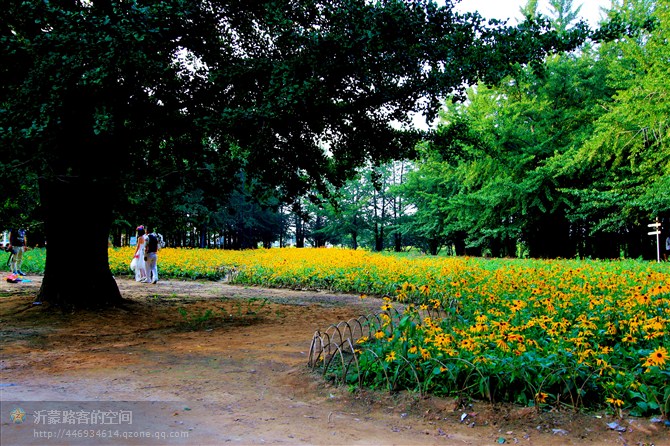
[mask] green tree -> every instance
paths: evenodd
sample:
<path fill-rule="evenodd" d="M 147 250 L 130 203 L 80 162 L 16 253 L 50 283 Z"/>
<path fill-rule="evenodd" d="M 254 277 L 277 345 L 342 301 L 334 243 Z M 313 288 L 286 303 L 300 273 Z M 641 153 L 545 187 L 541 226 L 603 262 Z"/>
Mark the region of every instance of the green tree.
<path fill-rule="evenodd" d="M 372 193 L 372 185 L 364 179 L 364 175 L 360 173 L 348 181 L 340 188 L 329 193 L 329 198 L 322 197 L 322 206 L 318 209 L 324 220 L 324 225 L 320 230 L 332 243 L 346 245 L 353 249 L 358 249 L 361 240 L 370 230 L 370 218 L 367 212 Z"/>
<path fill-rule="evenodd" d="M 520 7 L 520 11 L 523 16 L 527 19 L 535 19 L 538 15 L 538 0 L 528 0 L 526 4 Z"/>
<path fill-rule="evenodd" d="M 325 235 L 330 243 L 347 245 L 355 249 L 360 245 L 381 251 L 389 246 L 398 251 L 402 250 L 402 233 L 400 225 L 405 216 L 407 210 L 402 198 L 395 190 L 402 183 L 407 172 L 407 161 L 393 161 L 379 166 L 367 166 L 359 170 L 357 176 L 346 182 L 344 186 L 330 192 L 328 197 L 321 197 L 319 207 L 314 208 L 312 212 L 321 223 L 318 233 Z"/>
<path fill-rule="evenodd" d="M 516 27 L 487 26 L 479 15 L 457 15 L 449 4 L 442 8 L 427 0 L 366 2 L 362 0 L 314 1 L 226 1 L 154 0 L 48 1 L 9 2 L 0 14 L 0 42 L 5 58 L 0 69 L 0 141 L 11 159 L 28 159 L 27 170 L 37 173 L 49 247 L 40 299 L 55 304 L 93 306 L 115 304 L 121 297 L 107 264 L 107 247 L 114 207 L 119 205 L 122 181 L 125 171 L 135 178 L 145 172 L 157 177 L 156 160 L 168 160 L 179 175 L 190 176 L 214 166 L 221 172 L 237 172 L 242 165 L 251 180 L 257 179 L 279 189 L 284 197 L 297 196 L 308 190 L 324 190 L 329 182 L 338 186 L 365 160 L 398 157 L 421 136 L 392 127 L 391 121 L 408 122 L 408 112 L 423 109 L 430 115 L 440 105 L 440 97 L 480 78 L 494 83 L 506 75 L 509 65 L 543 57 L 547 50 L 571 49 L 588 35 L 585 25 L 560 36 L 536 20 Z M 72 237 L 83 229 L 88 241 L 86 262 L 72 263 Z M 78 269 L 78 287 L 71 287 L 71 270 Z M 211 191 L 202 187 L 202 200 L 206 202 Z"/>
<path fill-rule="evenodd" d="M 442 116 L 442 123 L 430 149 L 419 164 L 418 178 L 408 184 L 410 195 L 418 210 L 413 219 L 414 231 L 420 230 L 436 243 L 449 240 L 456 246 L 458 253 L 465 253 L 465 248 L 487 250 L 493 255 L 516 255 L 518 243 L 522 243 L 532 257 L 574 257 L 583 240 L 582 228 L 568 216 L 572 205 L 572 196 L 564 189 L 575 186 L 575 176 L 564 175 L 564 166 L 592 134 L 594 122 L 603 112 L 602 104 L 611 97 L 613 90 L 607 86 L 607 66 L 598 60 L 593 49 L 585 47 L 578 53 L 549 56 L 542 66 L 522 67 L 498 87 L 488 87 L 482 84 L 468 91 L 468 102 L 463 104 L 448 104 Z"/>
<path fill-rule="evenodd" d="M 447 105 L 440 128 L 429 150 L 419 164 L 420 181 L 408 183 L 418 210 L 413 219 L 414 229 L 445 240 L 463 233 L 465 246 L 489 250 L 494 255 L 513 255 L 518 242 L 534 257 L 571 257 L 576 255 L 600 257 L 637 256 L 647 254 L 651 239 L 646 235 L 646 223 L 656 216 L 668 220 L 668 196 L 664 191 L 668 184 L 667 111 L 666 94 L 668 73 L 667 58 L 667 7 L 655 7 L 655 2 L 638 0 L 612 12 L 612 27 L 625 29 L 626 36 L 616 41 L 581 48 L 579 52 L 547 57 L 544 64 L 522 67 L 497 87 L 481 85 L 468 91 L 468 103 Z M 573 20 L 574 16 L 563 3 L 555 5 L 557 18 Z M 524 10 L 530 17 L 537 12 L 531 1 Z M 554 19 L 555 27 L 561 26 L 560 20 Z"/>
<path fill-rule="evenodd" d="M 561 32 L 566 32 L 571 23 L 579 19 L 579 12 L 581 9 L 581 5 L 575 8 L 573 4 L 573 0 L 548 0 L 552 10 L 552 17 L 551 21 L 555 29 Z"/>
<path fill-rule="evenodd" d="M 604 243 L 612 244 L 612 235 L 621 239 L 616 245 L 631 257 L 656 255 L 647 235 L 647 224 L 657 216 L 667 222 L 670 215 L 670 199 L 666 193 L 670 178 L 670 153 L 668 137 L 668 117 L 670 113 L 670 101 L 668 97 L 670 66 L 667 55 L 670 50 L 669 44 L 670 8 L 666 2 L 635 0 L 611 11 L 631 23 L 637 23 L 637 32 L 600 46 L 599 56 L 609 71 L 607 82 L 615 92 L 612 99 L 602 104 L 604 112 L 596 122 L 592 136 L 565 164 L 568 175 L 582 179 L 570 191 L 577 197 L 573 217 L 589 222 L 591 232 L 600 233 L 605 237 Z"/>
<path fill-rule="evenodd" d="M 417 167 L 408 173 L 406 180 L 397 190 L 399 195 L 407 202 L 412 204 L 413 210 L 401 226 L 403 236 L 414 241 L 415 245 L 424 252 L 437 255 L 441 247 L 447 243 L 447 230 L 445 226 L 449 220 L 449 216 L 445 209 L 446 205 L 455 193 L 453 189 L 455 185 L 451 182 L 453 169 L 449 163 L 445 163 L 443 158 L 435 151 L 429 151 L 424 143 L 418 150 L 420 158 L 416 160 Z"/>
<path fill-rule="evenodd" d="M 393 251 L 400 252 L 409 244 L 409 240 L 404 237 L 402 227 L 408 219 L 408 215 L 411 205 L 405 201 L 402 195 L 399 191 L 406 179 L 407 175 L 412 169 L 412 163 L 407 160 L 400 160 L 393 163 L 390 167 L 389 189 L 390 201 L 390 216 L 389 235 L 392 239 Z"/>

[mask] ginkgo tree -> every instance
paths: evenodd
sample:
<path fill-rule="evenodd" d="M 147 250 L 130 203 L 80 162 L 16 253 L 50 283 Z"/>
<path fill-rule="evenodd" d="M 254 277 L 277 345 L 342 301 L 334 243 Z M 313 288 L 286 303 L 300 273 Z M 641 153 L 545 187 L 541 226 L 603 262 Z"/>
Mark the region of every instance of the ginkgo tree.
<path fill-rule="evenodd" d="M 446 104 L 435 139 L 421 154 L 418 171 L 413 174 L 404 191 L 418 207 L 411 229 L 458 246 L 463 243 L 473 249 L 483 249 L 495 256 L 514 256 L 521 250 L 529 256 L 546 258 L 584 256 L 606 258 L 649 256 L 651 240 L 647 235 L 647 224 L 657 217 L 666 222 L 668 217 L 669 152 L 667 148 L 667 94 L 668 64 L 667 5 L 650 0 L 637 0 L 612 9 L 607 28 L 624 30 L 619 39 L 594 45 L 586 45 L 576 52 L 549 56 L 540 64 L 521 67 L 498 85 L 479 84 L 467 91 L 468 103 Z M 565 20 L 577 17 L 567 1 L 554 1 L 555 19 L 551 22 L 560 33 L 565 31 Z M 530 16 L 536 13 L 536 2 L 529 1 L 523 12 Z"/>
<path fill-rule="evenodd" d="M 632 22 L 650 22 L 651 26 L 635 34 L 602 45 L 598 54 L 609 71 L 608 82 L 614 91 L 612 101 L 603 105 L 604 112 L 594 124 L 593 135 L 570 159 L 568 175 L 589 179 L 588 187 L 575 187 L 571 190 L 577 198 L 578 206 L 575 211 L 578 215 L 591 221 L 598 229 L 631 233 L 631 226 L 639 227 L 635 243 L 640 244 L 640 235 L 647 240 L 647 224 L 656 218 L 664 220 L 666 230 L 670 219 L 670 197 L 667 193 L 670 182 L 670 100 L 668 93 L 670 89 L 670 5 L 666 2 L 650 0 L 630 1 L 620 12 Z"/>

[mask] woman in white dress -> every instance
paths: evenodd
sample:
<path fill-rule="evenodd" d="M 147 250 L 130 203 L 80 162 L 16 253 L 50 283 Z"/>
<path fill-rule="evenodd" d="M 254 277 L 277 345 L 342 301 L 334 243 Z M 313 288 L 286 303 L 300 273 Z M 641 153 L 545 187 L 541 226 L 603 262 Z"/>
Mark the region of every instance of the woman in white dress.
<path fill-rule="evenodd" d="M 133 260 L 135 275 L 135 280 L 139 282 L 146 282 L 147 278 L 145 262 L 145 245 L 146 239 L 145 230 L 143 226 L 139 226 L 137 229 L 137 240 L 136 247 Z"/>

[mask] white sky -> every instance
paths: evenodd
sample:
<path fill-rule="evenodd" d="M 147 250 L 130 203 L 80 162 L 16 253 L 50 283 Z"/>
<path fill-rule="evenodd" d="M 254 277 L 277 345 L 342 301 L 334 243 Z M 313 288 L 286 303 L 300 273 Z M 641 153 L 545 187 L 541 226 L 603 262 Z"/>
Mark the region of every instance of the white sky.
<path fill-rule="evenodd" d="M 462 12 L 473 11 L 478 11 L 482 17 L 488 19 L 492 18 L 501 19 L 511 19 L 509 24 L 514 25 L 521 17 L 519 9 L 527 4 L 527 0 L 462 0 L 456 4 L 456 9 Z M 581 5 L 579 16 L 586 20 L 592 28 L 596 28 L 601 17 L 601 6 L 609 10 L 611 6 L 611 0 L 573 0 L 573 6 L 575 9 Z M 538 11 L 544 15 L 548 15 L 549 9 L 549 0 L 538 0 Z"/>

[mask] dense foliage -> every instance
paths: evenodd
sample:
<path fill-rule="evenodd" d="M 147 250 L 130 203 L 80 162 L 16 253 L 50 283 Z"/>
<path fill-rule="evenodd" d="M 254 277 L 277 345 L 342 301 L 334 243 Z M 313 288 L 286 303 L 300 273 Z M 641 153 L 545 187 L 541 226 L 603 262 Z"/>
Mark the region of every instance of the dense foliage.
<path fill-rule="evenodd" d="M 4 10 L 0 39 L 8 59 L 0 71 L 1 89 L 0 125 L 4 151 L 3 164 L 63 182 L 87 179 L 115 186 L 120 174 L 127 199 L 114 203 L 122 219 L 169 220 L 171 227 L 181 223 L 154 202 L 168 203 L 171 214 L 201 216 L 197 224 L 206 224 L 228 190 L 255 185 L 257 197 L 269 185 L 284 199 L 331 184 L 338 185 L 367 160 L 385 160 L 410 152 L 419 132 L 400 129 L 392 122 L 408 124 L 410 111 L 425 111 L 429 117 L 438 110 L 440 95 L 459 93 L 463 86 L 481 79 L 493 82 L 502 78 L 513 64 L 541 56 L 545 51 L 574 47 L 587 36 L 583 26 L 561 36 L 537 20 L 516 28 L 487 23 L 479 15 L 462 15 L 426 0 L 374 2 L 262 1 L 243 4 L 236 2 L 188 2 L 172 0 L 156 2 L 19 2 Z M 91 151 L 106 161 L 91 168 Z M 133 214 L 128 206 L 150 206 Z M 19 192 L 7 189 L 8 197 Z"/>
<path fill-rule="evenodd" d="M 467 104 L 449 104 L 444 111 L 436 142 L 425 147 L 404 189 L 406 196 L 417 205 L 417 225 L 427 236 L 469 246 L 478 254 L 485 250 L 496 256 L 516 256 L 520 248 L 533 257 L 572 257 L 576 255 L 606 258 L 629 257 L 656 258 L 655 240 L 647 235 L 648 224 L 659 218 L 668 230 L 670 199 L 666 188 L 670 175 L 670 151 L 668 147 L 668 37 L 670 11 L 666 2 L 626 2 L 626 9 L 618 11 L 633 20 L 656 20 L 650 30 L 597 46 L 586 46 L 579 52 L 548 57 L 542 67 L 522 67 L 498 87 L 488 88 L 483 83 L 469 90 Z"/>

